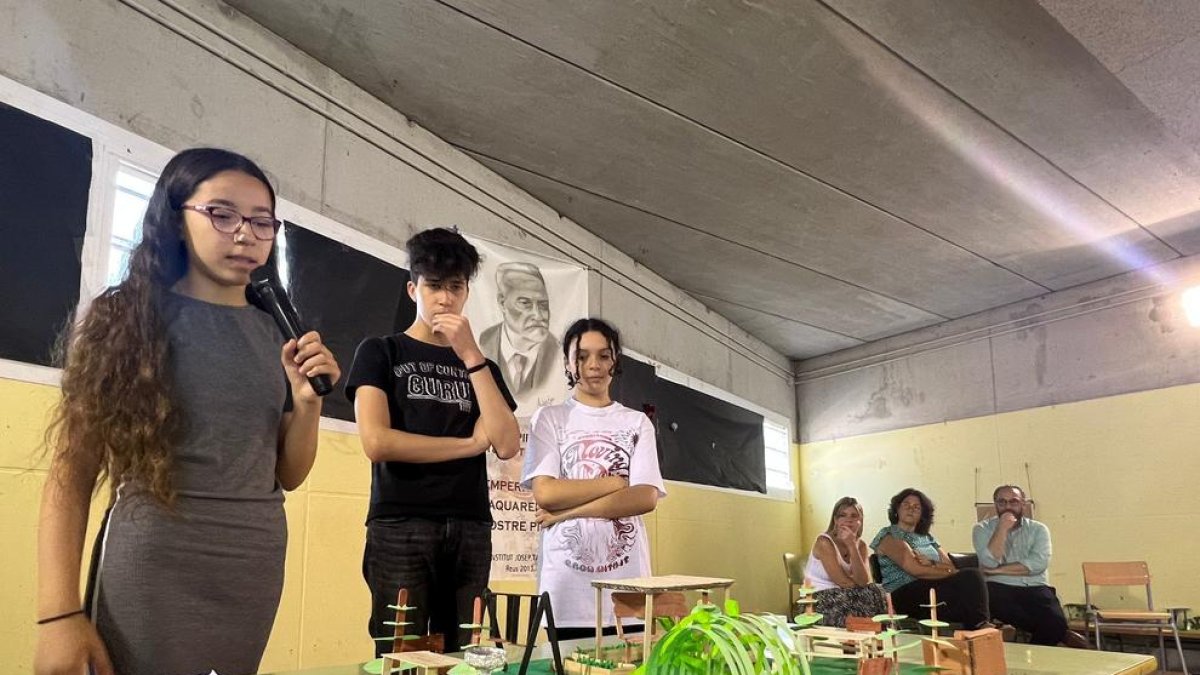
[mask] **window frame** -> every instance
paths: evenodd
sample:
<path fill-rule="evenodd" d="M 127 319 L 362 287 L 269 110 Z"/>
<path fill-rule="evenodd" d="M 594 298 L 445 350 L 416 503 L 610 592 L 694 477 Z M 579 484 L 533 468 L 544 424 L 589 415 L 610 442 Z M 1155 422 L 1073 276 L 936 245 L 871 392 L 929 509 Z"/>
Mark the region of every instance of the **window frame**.
<path fill-rule="evenodd" d="M 176 152 L 10 79 L 0 74 L 0 101 L 89 138 L 92 142 L 92 181 L 89 189 L 84 238 L 81 250 L 81 261 L 79 314 L 83 313 L 92 300 L 108 287 L 108 267 L 113 240 L 113 222 L 118 173 L 125 168 L 155 179 Z M 405 250 L 374 238 L 320 214 L 279 197 L 276 206 L 276 216 L 402 268 L 409 268 Z M 0 358 L 0 378 L 57 387 L 61 381 L 61 369 Z M 322 416 L 321 429 L 356 434 L 355 424 Z"/>
<path fill-rule="evenodd" d="M 790 488 L 773 487 L 768 480 L 766 493 L 727 487 L 721 487 L 667 479 L 665 483 L 693 488 L 780 501 L 795 502 L 798 495 L 795 472 L 791 420 L 784 416 L 715 386 L 691 376 L 628 348 L 622 347 L 622 356 L 633 358 L 654 368 L 657 376 L 662 379 L 687 387 L 763 416 L 764 454 L 771 452 L 766 446 L 766 438 L 769 424 L 774 430 L 782 430 L 787 441 L 785 446 L 788 457 L 787 465 Z"/>

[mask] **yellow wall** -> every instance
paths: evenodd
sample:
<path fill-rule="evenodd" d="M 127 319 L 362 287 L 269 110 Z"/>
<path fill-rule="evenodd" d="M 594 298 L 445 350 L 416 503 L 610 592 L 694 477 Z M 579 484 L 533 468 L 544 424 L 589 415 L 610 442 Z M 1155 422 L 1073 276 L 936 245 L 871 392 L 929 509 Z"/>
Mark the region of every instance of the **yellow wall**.
<path fill-rule="evenodd" d="M 996 484 L 1012 482 L 1026 486 L 1037 503 L 1036 517 L 1050 526 L 1054 549 L 1049 579 L 1064 602 L 1083 602 L 1082 561 L 1148 560 L 1158 606 L 1184 605 L 1200 610 L 1200 575 L 1196 575 L 1200 506 L 1200 385 L 1189 385 L 823 442 L 801 445 L 802 520 L 805 532 L 817 532 L 826 525 L 830 506 L 846 493 L 864 501 L 869 537 L 886 523 L 886 504 L 891 495 L 910 485 L 924 490 L 938 507 L 933 533 L 949 550 L 970 551 L 975 499 L 987 502 Z"/>
<path fill-rule="evenodd" d="M 365 627 L 370 603 L 360 572 L 369 475 L 368 464 L 354 435 L 323 431 L 317 463 L 307 483 L 286 499 L 290 535 L 284 595 L 263 665 L 265 671 L 348 663 L 367 659 L 373 651 Z M 798 504 L 669 484 L 669 497 L 647 518 L 655 573 L 682 573 L 732 577 L 738 580 L 733 594 L 746 608 L 784 612 L 787 600 L 780 554 L 802 546 Z M 0 662 L 5 672 L 30 672 L 35 636 L 36 521 L 45 465 L 35 466 L 48 410 L 57 398 L 57 388 L 0 379 L 0 498 L 0 540 L 3 544 L 3 581 L 0 586 Z M 88 539 L 91 543 L 105 496 L 93 503 L 93 516 Z M 497 590 L 533 590 L 534 583 L 495 583 Z"/>

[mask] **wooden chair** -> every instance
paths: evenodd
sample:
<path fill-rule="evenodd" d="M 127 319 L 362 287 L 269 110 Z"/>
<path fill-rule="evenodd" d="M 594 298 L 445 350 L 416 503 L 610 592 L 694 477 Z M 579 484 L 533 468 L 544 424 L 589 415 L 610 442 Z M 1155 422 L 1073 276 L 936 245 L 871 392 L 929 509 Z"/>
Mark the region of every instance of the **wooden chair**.
<path fill-rule="evenodd" d="M 646 618 L 646 594 L 629 592 L 614 592 L 612 595 L 618 640 L 625 642 L 625 663 L 632 662 L 632 651 L 631 644 L 641 643 L 643 650 L 643 661 L 647 658 L 652 645 L 645 642 L 644 637 L 650 633 L 649 624 L 654 620 L 661 617 L 682 618 L 690 613 L 685 596 L 680 592 L 657 593 L 653 600 L 653 617 Z M 642 619 L 646 625 L 645 632 L 641 635 L 626 636 L 620 619 Z"/>
<path fill-rule="evenodd" d="M 796 589 L 802 586 L 804 581 L 804 574 L 805 560 L 793 553 L 784 553 L 783 555 L 788 584 L 788 620 L 793 621 L 796 613 L 797 601 L 800 599 L 797 594 Z"/>
<path fill-rule="evenodd" d="M 1124 562 L 1086 562 L 1082 564 L 1087 612 L 1085 631 L 1089 620 L 1095 625 L 1096 650 L 1101 650 L 1101 629 L 1105 626 L 1141 627 L 1154 629 L 1158 636 L 1160 653 L 1162 658 L 1161 669 L 1167 670 L 1164 633 L 1168 628 L 1173 634 L 1184 674 L 1188 673 L 1177 626 L 1172 613 L 1154 611 L 1150 575 L 1147 563 L 1143 561 Z M 1146 594 L 1146 610 L 1112 610 L 1096 608 L 1092 602 L 1091 591 L 1092 586 L 1144 586 Z"/>
<path fill-rule="evenodd" d="M 959 570 L 979 567 L 978 555 L 974 553 L 960 553 L 948 552 L 947 554 L 956 569 Z"/>
<path fill-rule="evenodd" d="M 538 632 L 544 617 L 547 639 L 551 646 L 555 672 L 560 673 L 564 672 L 549 593 L 545 592 L 540 594 L 498 593 L 486 589 L 482 598 L 482 617 L 479 623 L 488 626 L 490 636 L 483 642 L 490 642 L 497 646 L 512 645 L 524 648 L 522 660 L 517 675 L 525 675 L 529 667 Z M 502 600 L 504 609 L 502 628 L 499 608 Z M 480 638 L 475 634 L 471 642 L 479 644 Z"/>

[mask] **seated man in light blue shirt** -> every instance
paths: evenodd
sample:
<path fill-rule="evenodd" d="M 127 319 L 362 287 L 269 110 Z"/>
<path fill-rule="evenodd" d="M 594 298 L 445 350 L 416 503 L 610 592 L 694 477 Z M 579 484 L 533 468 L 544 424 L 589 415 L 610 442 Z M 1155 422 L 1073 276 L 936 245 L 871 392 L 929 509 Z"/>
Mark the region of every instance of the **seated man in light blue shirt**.
<path fill-rule="evenodd" d="M 1061 643 L 1071 647 L 1088 648 L 1087 640 L 1077 633 L 1069 630 L 1066 619 L 1053 587 L 1048 585 L 1047 570 L 1051 555 L 1051 540 L 1049 530 L 1043 523 L 1024 517 L 1025 492 L 1018 486 L 1004 484 L 992 493 L 997 515 L 977 523 L 973 530 L 973 542 L 981 570 L 986 575 L 991 616 L 995 619 L 1015 626 L 1032 634 L 1032 644 L 1055 646 Z"/>

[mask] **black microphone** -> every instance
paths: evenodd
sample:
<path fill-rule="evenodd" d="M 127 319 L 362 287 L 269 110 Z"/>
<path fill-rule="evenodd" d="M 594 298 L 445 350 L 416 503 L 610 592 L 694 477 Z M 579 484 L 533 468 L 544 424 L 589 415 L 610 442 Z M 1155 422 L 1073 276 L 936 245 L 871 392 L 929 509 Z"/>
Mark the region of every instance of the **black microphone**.
<path fill-rule="evenodd" d="M 269 312 L 274 318 L 285 338 L 298 340 L 306 331 L 302 327 L 295 309 L 282 289 L 278 289 L 269 278 L 254 278 L 247 288 L 247 299 L 257 307 Z M 315 393 L 322 397 L 332 392 L 333 387 L 330 375 L 320 374 L 308 379 Z"/>

